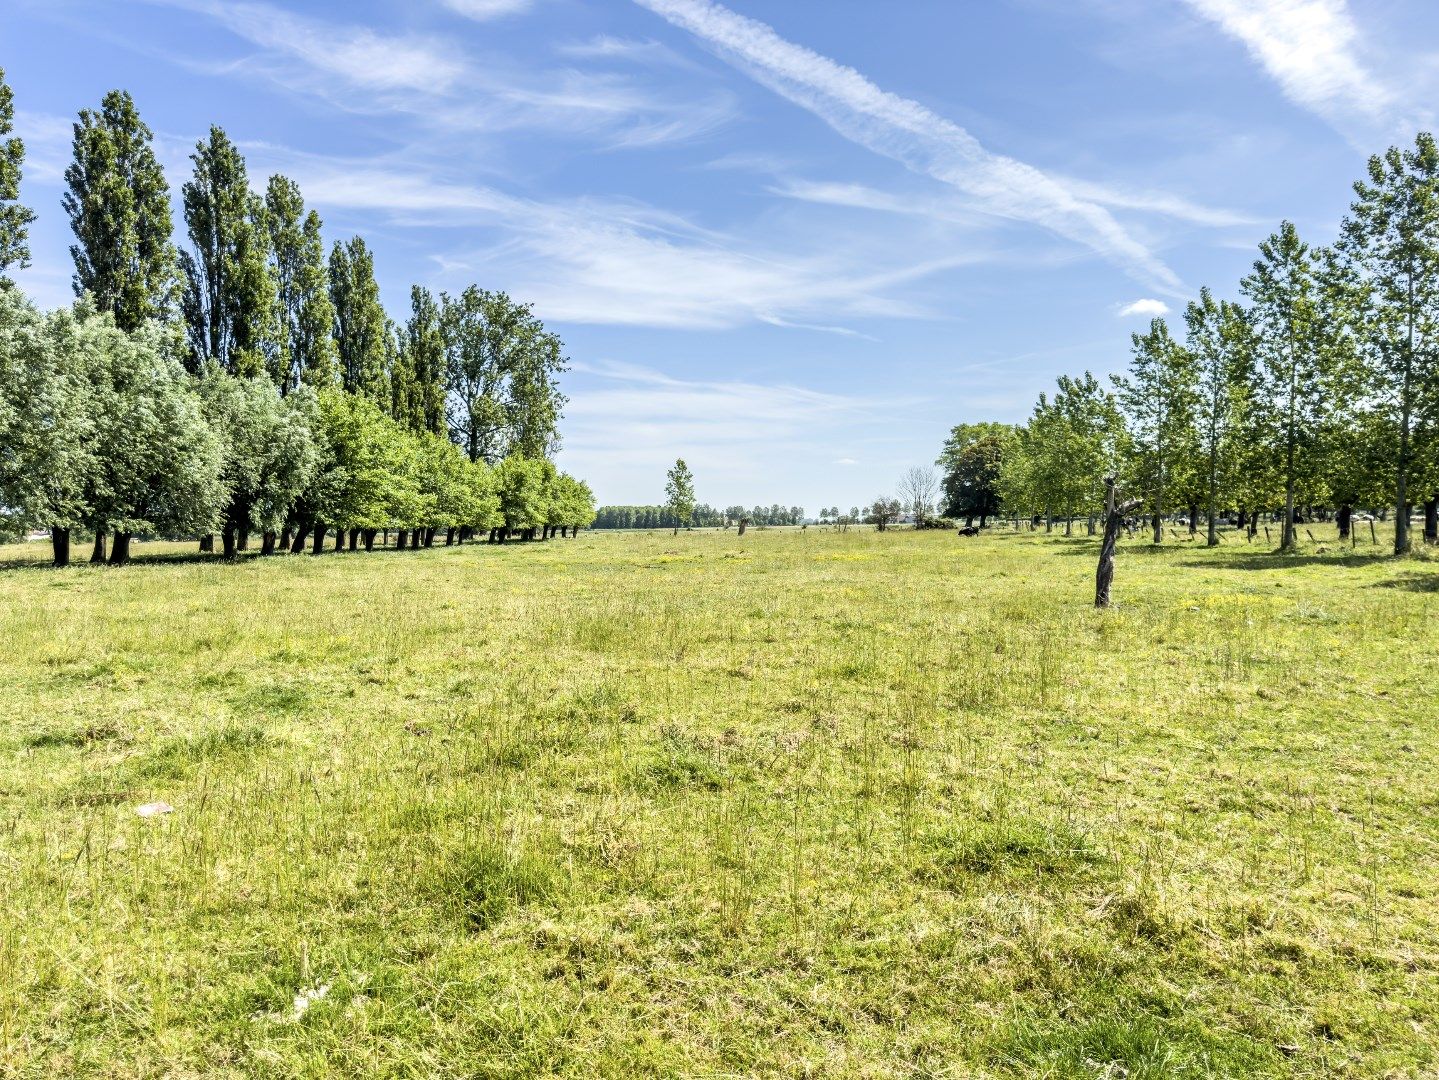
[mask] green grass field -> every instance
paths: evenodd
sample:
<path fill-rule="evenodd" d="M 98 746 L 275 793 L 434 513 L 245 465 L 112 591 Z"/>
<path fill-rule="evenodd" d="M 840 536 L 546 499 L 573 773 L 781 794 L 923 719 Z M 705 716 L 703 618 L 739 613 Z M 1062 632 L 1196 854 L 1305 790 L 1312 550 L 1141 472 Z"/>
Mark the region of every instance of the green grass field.
<path fill-rule="evenodd" d="M 597 534 L 539 544 L 217 562 L 153 559 L 157 544 L 124 570 L 26 566 L 44 547 L 0 548 L 0 1071 L 19 1076 L 1421 1077 L 1439 1067 L 1439 559 L 1383 559 L 1383 541 L 1350 551 L 1317 525 L 1318 550 L 1278 557 L 1231 535 L 1220 549 L 1124 541 L 1112 612 L 1092 610 L 1095 540 L 1003 531 L 977 540 L 902 531 Z M 158 800 L 175 812 L 144 819 L 135 808 Z"/>

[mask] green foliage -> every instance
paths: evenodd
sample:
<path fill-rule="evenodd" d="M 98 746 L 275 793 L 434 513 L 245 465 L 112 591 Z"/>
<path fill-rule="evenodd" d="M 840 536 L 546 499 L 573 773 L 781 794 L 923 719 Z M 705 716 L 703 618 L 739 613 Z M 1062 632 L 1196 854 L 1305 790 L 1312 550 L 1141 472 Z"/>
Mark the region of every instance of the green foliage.
<path fill-rule="evenodd" d="M 212 531 L 229 496 L 223 475 L 225 452 L 219 435 L 211 428 L 179 360 L 177 343 L 152 324 L 130 335 L 118 329 L 109 315 L 98 315 L 82 306 L 75 318 L 73 348 L 88 380 L 88 399 L 93 433 L 94 461 L 86 476 L 87 524 L 96 532 L 184 534 Z"/>
<path fill-rule="evenodd" d="M 441 308 L 428 289 L 415 285 L 411 292 L 411 315 L 406 324 L 390 379 L 392 417 L 412 430 L 439 435 L 447 435 L 445 400 L 446 368 L 445 340 Z"/>
<path fill-rule="evenodd" d="M 81 343 L 81 326 L 69 311 L 41 316 L 15 289 L 0 289 L 0 524 L 17 531 L 32 528 L 74 528 L 87 520 L 86 481 L 95 467 L 94 422 L 89 370 Z"/>
<path fill-rule="evenodd" d="M 472 459 L 494 463 L 511 456 L 534 460 L 553 454 L 559 447 L 558 422 L 566 398 L 559 392 L 557 378 L 566 368 L 562 342 L 534 316 L 531 306 L 513 301 L 505 294 L 469 287 L 457 297 L 441 296 L 449 433 Z"/>
<path fill-rule="evenodd" d="M 6 272 L 13 267 L 23 268 L 29 266 L 28 228 L 35 218 L 34 212 L 18 202 L 25 151 L 23 140 L 12 136 L 14 113 L 13 92 L 5 81 L 4 70 L 0 67 L 0 287 L 7 281 Z"/>
<path fill-rule="evenodd" d="M 1428 497 L 1439 488 L 1439 458 L 1432 445 L 1439 437 L 1439 150 L 1432 135 L 1423 132 L 1411 152 L 1394 148 L 1369 160 L 1368 181 L 1355 184 L 1356 199 L 1343 229 L 1339 252 L 1345 261 L 1343 283 L 1354 304 L 1353 323 L 1364 358 L 1370 421 L 1383 423 L 1391 453 L 1391 498 L 1396 505 L 1396 552 L 1409 550 L 1407 503 L 1416 489 Z"/>
<path fill-rule="evenodd" d="M 550 515 L 550 488 L 556 474 L 552 463 L 517 457 L 507 457 L 494 468 L 494 480 L 501 520 L 504 527 L 511 530 L 534 528 L 546 523 Z"/>
<path fill-rule="evenodd" d="M 334 338 L 337 350 L 341 386 L 348 392 L 363 396 L 377 403 L 386 403 L 388 396 L 386 384 L 388 324 L 379 296 L 379 288 L 374 275 L 373 257 L 363 239 L 356 237 L 343 244 L 337 242 L 332 248 L 329 260 L 329 287 L 334 316 Z"/>
<path fill-rule="evenodd" d="M 224 530 L 279 532 L 293 504 L 311 484 L 320 466 L 315 429 L 320 419 L 316 394 L 305 386 L 283 398 L 268 377 L 237 378 L 212 367 L 198 381 L 198 391 L 208 424 L 219 437 L 223 450 L 223 482 L 229 498 L 223 516 Z"/>
<path fill-rule="evenodd" d="M 936 463 L 943 470 L 944 516 L 956 518 L 988 517 L 997 515 L 1001 509 L 1000 479 L 1006 455 L 1014 449 L 1018 431 L 1013 425 L 995 424 L 960 424 L 953 429 Z M 833 508 L 832 517 L 840 517 L 838 508 Z"/>
<path fill-rule="evenodd" d="M 667 473 L 665 489 L 666 499 L 665 509 L 679 522 L 688 522 L 691 518 L 695 504 L 695 495 L 693 475 L 683 459 L 678 459 Z"/>
<path fill-rule="evenodd" d="M 207 365 L 216 365 L 228 374 L 246 376 L 276 372 L 283 367 L 275 281 L 270 268 L 265 202 L 249 189 L 244 158 L 222 129 L 212 126 L 208 139 L 200 142 L 191 156 L 195 174 L 182 188 L 184 212 L 191 249 L 179 255 L 185 279 L 182 307 L 188 332 L 190 369 L 197 373 Z"/>
<path fill-rule="evenodd" d="M 299 186 L 284 176 L 271 176 L 265 196 L 265 219 L 270 249 L 271 272 L 275 283 L 279 329 L 278 344 L 271 357 L 271 377 L 285 395 L 301 386 L 322 387 L 332 385 L 338 378 L 336 344 L 333 336 L 335 313 L 331 299 L 319 215 L 313 210 L 306 212 Z"/>
<path fill-rule="evenodd" d="M 172 217 L 169 187 L 152 145 L 153 133 L 140 117 L 129 92 L 116 89 L 106 94 L 98 112 L 83 108 L 74 127 L 73 159 L 65 174 L 67 192 L 61 199 L 77 241 L 69 250 L 75 265 L 74 287 L 77 295 L 89 295 L 100 310 L 112 313 L 119 328 L 133 332 L 150 319 L 168 319 L 173 313 L 177 292 L 177 255 L 172 242 Z"/>
<path fill-rule="evenodd" d="M 1128 377 L 1115 377 L 1119 401 L 1126 415 L 1132 448 L 1129 480 L 1135 495 L 1142 494 L 1150 513 L 1157 518 L 1172 511 L 1174 496 L 1190 482 L 1195 463 L 1195 411 L 1199 403 L 1198 370 L 1193 355 L 1173 339 L 1164 320 L 1155 319 L 1146 335 L 1133 334 L 1133 356 Z M 1153 535 L 1157 544 L 1163 536 L 1157 524 Z"/>

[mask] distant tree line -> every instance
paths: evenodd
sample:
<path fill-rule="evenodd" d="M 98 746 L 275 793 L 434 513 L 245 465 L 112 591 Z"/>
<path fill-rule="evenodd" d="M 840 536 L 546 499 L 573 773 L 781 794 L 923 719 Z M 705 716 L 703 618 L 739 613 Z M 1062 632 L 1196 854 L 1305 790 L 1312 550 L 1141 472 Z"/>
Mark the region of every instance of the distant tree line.
<path fill-rule="evenodd" d="M 805 523 L 805 512 L 803 507 L 759 506 L 748 508 L 739 505 L 718 509 L 704 503 L 695 504 L 688 517 L 680 518 L 669 505 L 601 506 L 596 512 L 592 527 L 598 529 L 719 528 L 737 524 L 742 518 L 757 526 L 801 525 Z"/>
<path fill-rule="evenodd" d="M 1254 533 L 1263 514 L 1279 520 L 1281 548 L 1295 546 L 1297 526 L 1310 516 L 1333 516 L 1346 537 L 1357 509 L 1393 516 L 1395 553 L 1411 550 L 1411 515 L 1422 509 L 1423 538 L 1439 543 L 1439 150 L 1432 135 L 1420 134 L 1411 150 L 1395 148 L 1371 159 L 1334 245 L 1311 248 L 1288 221 L 1264 242 L 1234 301 L 1203 291 L 1185 310 L 1182 336 L 1160 318 L 1133 338 L 1130 368 L 1107 386 L 1089 374 L 1061 378 L 1053 395 L 1042 394 L 1025 425 L 965 424 L 955 428 L 940 457 L 948 515 L 984 522 L 1000 513 L 1092 524 L 1103 505 L 1106 476 L 1141 501 L 1155 544 L 1164 540 L 1164 521 L 1182 514 L 1192 532 L 1204 521 L 1209 545 L 1218 544 L 1218 525 L 1226 519 Z"/>
<path fill-rule="evenodd" d="M 291 179 L 270 176 L 263 197 L 251 189 L 244 159 L 226 133 L 216 126 L 192 153 L 193 173 L 181 190 L 185 244 L 175 244 L 169 185 L 130 95 L 116 90 L 78 116 L 62 205 L 74 232 L 74 309 L 41 313 L 15 287 L 7 271 L 29 265 L 28 228 L 35 215 L 19 202 L 24 145 L 13 136 L 13 96 L 0 75 L 0 525 L 50 530 L 57 565 L 69 561 L 72 531 L 94 536 L 93 561 L 126 562 L 135 535 L 200 536 L 202 549 L 234 554 L 259 532 L 264 553 L 322 549 L 332 530 L 336 549 L 372 547 L 377 534 L 395 532 L 398 547 L 429 546 L 440 533 L 451 543 L 474 536 L 539 538 L 587 526 L 595 514 L 589 487 L 554 469 L 564 399 L 556 378 L 567 368 L 561 341 L 523 303 L 472 286 L 453 296 L 414 286 L 405 322 L 392 320 L 381 305 L 371 252 L 359 236 L 324 248 L 320 220 Z"/>

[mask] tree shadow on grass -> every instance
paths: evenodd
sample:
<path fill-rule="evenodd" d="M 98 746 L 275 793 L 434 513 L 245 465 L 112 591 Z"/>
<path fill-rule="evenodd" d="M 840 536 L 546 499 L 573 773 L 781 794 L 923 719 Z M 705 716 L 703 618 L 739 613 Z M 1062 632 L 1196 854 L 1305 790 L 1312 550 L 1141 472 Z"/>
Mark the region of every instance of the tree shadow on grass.
<path fill-rule="evenodd" d="M 1216 553 L 1205 558 L 1186 561 L 1180 565 L 1195 568 L 1215 568 L 1254 571 L 1271 571 L 1313 566 L 1322 566 L 1337 569 L 1362 569 L 1392 560 L 1392 554 L 1386 551 L 1359 553 L 1347 550 L 1328 553 L 1287 554 L 1271 548 L 1249 552 Z"/>
<path fill-rule="evenodd" d="M 175 566 L 199 564 L 216 565 L 239 565 L 253 560 L 282 561 L 287 559 L 362 556 L 395 556 L 408 557 L 445 550 L 456 550 L 463 547 L 483 547 L 495 550 L 516 549 L 542 545 L 550 541 L 523 541 L 515 539 L 504 544 L 470 543 L 453 545 L 437 544 L 430 548 L 414 548 L 377 547 L 370 552 L 363 549 L 338 551 L 328 546 L 318 554 L 308 548 L 301 552 L 262 555 L 256 547 L 239 553 L 232 559 L 226 559 L 222 554 L 197 551 L 176 551 L 147 553 L 142 550 L 134 551 L 127 566 Z M 0 573 L 53 571 L 57 569 L 47 557 L 22 560 L 0 561 Z M 97 570 L 116 569 L 106 564 L 90 564 L 88 554 L 73 558 L 67 569 L 84 569 L 92 567 Z"/>
<path fill-rule="evenodd" d="M 1395 589 L 1423 593 L 1439 593 L 1439 567 L 1427 574 L 1412 574 L 1397 578 L 1372 583 L 1369 587 L 1376 588 Z"/>

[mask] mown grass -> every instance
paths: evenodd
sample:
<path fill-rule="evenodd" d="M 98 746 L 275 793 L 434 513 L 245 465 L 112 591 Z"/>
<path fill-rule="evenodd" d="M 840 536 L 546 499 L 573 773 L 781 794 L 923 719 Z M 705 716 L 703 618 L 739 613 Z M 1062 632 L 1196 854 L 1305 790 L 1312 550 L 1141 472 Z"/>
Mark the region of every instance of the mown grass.
<path fill-rule="evenodd" d="M 1081 537 L 848 531 L 592 535 L 540 544 L 210 563 L 176 557 L 111 570 L 31 568 L 39 546 L 0 550 L 0 709 L 0 1069 L 22 1076 L 1129 1076 L 1424 1076 L 1439 1070 L 1439 715 L 1439 560 L 1381 558 L 1316 526 L 1306 552 L 1280 557 L 1231 535 L 1220 549 L 1124 542 L 1113 611 L 1091 610 L 1094 541 Z M 135 806 L 156 800 L 175 813 L 141 819 Z"/>

